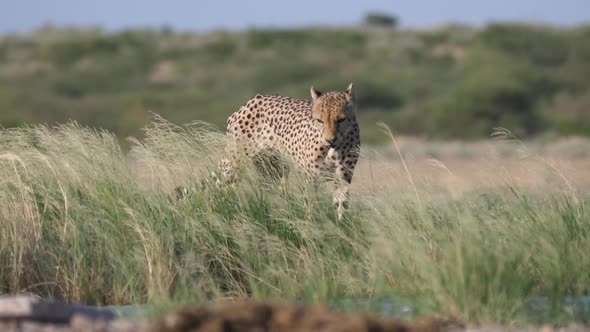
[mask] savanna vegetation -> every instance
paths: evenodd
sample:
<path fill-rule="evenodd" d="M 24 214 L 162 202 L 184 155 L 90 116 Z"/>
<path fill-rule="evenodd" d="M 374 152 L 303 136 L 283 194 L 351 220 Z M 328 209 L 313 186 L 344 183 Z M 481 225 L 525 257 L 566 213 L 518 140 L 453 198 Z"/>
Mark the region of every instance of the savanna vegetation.
<path fill-rule="evenodd" d="M 497 187 L 460 193 L 456 189 L 465 173 L 454 175 L 446 187 L 423 187 L 410 160 L 404 166 L 410 187 L 384 186 L 388 166 L 384 164 L 368 173 L 373 180 L 365 180 L 360 173 L 349 213 L 338 223 L 327 186 L 310 180 L 293 171 L 288 181 L 278 186 L 247 167 L 235 187 L 219 188 L 206 184 L 223 144 L 222 135 L 199 123 L 178 127 L 158 118 L 146 128 L 144 141 L 132 140 L 127 155 L 113 134 L 70 124 L 55 127 L 39 126 L 1 130 L 0 137 L 0 293 L 26 292 L 69 300 L 105 304 L 194 302 L 214 299 L 249 297 L 329 303 L 354 299 L 400 299 L 413 308 L 409 315 L 436 313 L 473 323 L 521 323 L 537 319 L 556 322 L 580 319 L 579 313 L 566 306 L 565 297 L 588 294 L 590 279 L 590 224 L 587 195 L 553 166 L 545 177 L 558 180 L 549 187 L 527 188 L 502 177 L 501 164 L 493 167 Z M 539 297 L 548 299 L 548 312 L 539 318 L 526 315 L 527 306 Z M 195 188 L 185 198 L 177 199 L 173 189 L 177 184 Z M 375 161 L 365 150 L 361 170 Z M 452 165 L 443 172 L 453 173 Z M 385 163 L 394 164 L 388 156 Z M 480 164 L 491 164 L 488 158 Z"/>
<path fill-rule="evenodd" d="M 561 135 L 590 135 L 590 26 L 556 27 L 502 22 L 479 28 L 455 25 L 423 30 L 399 29 L 395 18 L 373 12 L 362 26 L 279 30 L 216 31 L 199 34 L 160 29 L 107 32 L 97 29 L 45 27 L 34 32 L 0 37 L 0 294 L 26 292 L 48 297 L 102 304 L 178 303 L 248 297 L 367 306 L 389 298 L 407 304 L 409 317 L 434 313 L 471 323 L 561 322 L 590 319 L 590 309 L 582 316 L 571 301 L 587 301 L 590 289 L 589 142 L 581 138 L 553 139 Z M 343 90 L 351 80 L 357 85 L 363 148 L 352 189 L 351 206 L 343 221 L 337 221 L 329 187 L 293 171 L 285 183 L 274 183 L 245 163 L 242 180 L 230 187 L 217 188 L 209 181 L 225 145 L 222 130 L 228 115 L 255 93 L 272 93 L 308 98 L 310 84 L 324 90 Z M 511 129 L 494 132 L 501 143 L 490 148 L 484 139 L 500 127 Z M 547 309 L 542 316 L 530 315 L 530 308 L 540 305 Z M 174 194 L 177 185 L 191 189 L 183 199 Z M 421 139 L 391 136 L 385 128 Z M 533 143 L 515 141 L 515 137 L 538 137 Z"/>
<path fill-rule="evenodd" d="M 107 32 L 97 29 L 75 29 L 46 27 L 32 33 L 7 35 L 0 38 L 0 124 L 7 128 L 29 123 L 62 123 L 72 118 L 82 124 L 108 129 L 122 138 L 141 135 L 140 129 L 147 123 L 152 111 L 177 124 L 199 119 L 223 128 L 226 117 L 255 93 L 273 93 L 308 98 L 310 84 L 325 90 L 343 90 L 350 81 L 355 82 L 359 92 L 360 119 L 365 143 L 379 143 L 384 141 L 375 126 L 376 121 L 385 122 L 397 133 L 429 137 L 474 139 L 489 136 L 494 127 L 507 127 L 521 137 L 536 136 L 546 132 L 568 135 L 590 135 L 590 26 L 565 28 L 513 23 L 492 24 L 482 28 L 455 25 L 423 30 L 397 29 L 397 18 L 375 13 L 367 16 L 365 25 L 339 28 L 316 27 L 285 30 L 254 29 L 232 32 L 185 33 L 164 29 Z"/>

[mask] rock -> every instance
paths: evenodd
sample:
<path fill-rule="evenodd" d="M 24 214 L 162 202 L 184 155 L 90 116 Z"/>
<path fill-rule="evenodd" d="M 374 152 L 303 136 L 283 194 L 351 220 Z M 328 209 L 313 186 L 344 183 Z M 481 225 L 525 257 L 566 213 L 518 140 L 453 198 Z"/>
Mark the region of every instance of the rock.
<path fill-rule="evenodd" d="M 22 321 L 45 322 L 57 324 L 65 324 L 70 322 L 71 318 L 75 315 L 80 315 L 92 320 L 112 320 L 116 318 L 114 311 L 106 309 L 76 304 L 66 304 L 58 301 L 48 300 L 26 295 L 19 295 L 15 296 L 0 296 L 0 321 L 4 321 L 13 320 Z"/>

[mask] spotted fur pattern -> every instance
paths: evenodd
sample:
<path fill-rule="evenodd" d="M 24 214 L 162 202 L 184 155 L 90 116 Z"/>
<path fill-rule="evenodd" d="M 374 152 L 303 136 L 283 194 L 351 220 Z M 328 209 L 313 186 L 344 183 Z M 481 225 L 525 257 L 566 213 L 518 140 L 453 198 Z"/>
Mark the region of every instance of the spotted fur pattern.
<path fill-rule="evenodd" d="M 345 92 L 330 92 L 324 94 L 312 87 L 311 89 L 312 101 L 300 100 L 284 96 L 256 95 L 227 119 L 227 135 L 235 139 L 236 146 L 252 158 L 269 151 L 277 151 L 293 159 L 295 163 L 312 175 L 331 179 L 335 183 L 334 202 L 340 219 L 347 204 L 348 190 L 359 155 L 360 142 L 359 127 L 356 117 L 356 100 L 354 88 L 352 83 Z M 232 157 L 232 151 L 228 152 L 220 164 L 224 178 L 235 180 L 235 161 Z"/>

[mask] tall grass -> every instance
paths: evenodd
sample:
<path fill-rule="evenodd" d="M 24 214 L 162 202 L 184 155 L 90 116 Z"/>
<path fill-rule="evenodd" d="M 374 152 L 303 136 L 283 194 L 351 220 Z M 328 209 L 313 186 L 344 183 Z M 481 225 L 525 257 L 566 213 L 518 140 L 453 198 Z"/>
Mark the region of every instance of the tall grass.
<path fill-rule="evenodd" d="M 522 306 L 538 294 L 554 299 L 556 316 L 569 318 L 558 305 L 564 296 L 586 294 L 590 284 L 590 223 L 586 196 L 571 192 L 531 193 L 513 186 L 454 199 L 421 193 L 400 196 L 393 187 L 389 192 L 353 193 L 351 209 L 342 222 L 337 221 L 328 187 L 295 174 L 285 183 L 272 182 L 246 166 L 240 182 L 223 189 L 207 183 L 222 150 L 223 136 L 198 123 L 179 128 L 157 118 L 146 130 L 146 140 L 132 142 L 132 151 L 124 154 L 113 134 L 69 124 L 53 127 L 40 126 L 0 130 L 0 293 L 28 292 L 46 296 L 104 304 L 198 301 L 226 297 L 301 299 L 312 303 L 341 298 L 381 298 L 395 296 L 411 299 L 415 306 L 470 322 L 517 322 L 522 320 Z M 178 200 L 173 194 L 176 185 L 193 188 L 187 196 Z"/>

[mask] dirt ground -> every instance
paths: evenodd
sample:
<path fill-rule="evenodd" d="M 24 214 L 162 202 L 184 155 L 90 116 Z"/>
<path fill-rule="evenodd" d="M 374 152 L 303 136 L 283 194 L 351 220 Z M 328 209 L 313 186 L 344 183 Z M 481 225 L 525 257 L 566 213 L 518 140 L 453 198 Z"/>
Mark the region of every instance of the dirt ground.
<path fill-rule="evenodd" d="M 61 311 L 47 316 L 47 310 L 40 310 L 35 314 L 28 316 L 10 317 L 0 316 L 0 331 L 15 332 L 48 332 L 97 331 L 126 332 L 134 331 L 145 332 L 182 332 L 186 331 L 205 332 L 221 332 L 226 331 L 243 332 L 266 331 L 383 331 L 445 331 L 461 327 L 444 320 L 429 319 L 413 322 L 384 318 L 377 318 L 361 314 L 347 314 L 331 311 L 323 306 L 307 306 L 262 302 L 251 302 L 247 301 L 222 305 L 212 308 L 196 306 L 183 308 L 153 321 L 136 321 L 117 319 L 106 319 L 74 312 L 67 320 Z M 68 305 L 63 305 L 63 311 L 68 311 Z"/>
<path fill-rule="evenodd" d="M 396 191 L 413 193 L 415 188 L 419 195 L 427 195 L 431 193 L 444 193 L 456 198 L 475 190 L 491 190 L 504 187 L 508 185 L 533 191 L 546 192 L 548 188 L 554 191 L 571 192 L 577 190 L 587 191 L 590 187 L 590 140 L 578 138 L 562 139 L 548 143 L 509 143 L 491 140 L 476 142 L 431 142 L 409 138 L 399 138 L 397 149 L 393 144 L 375 149 L 366 148 L 355 171 L 351 192 L 379 192 Z"/>
<path fill-rule="evenodd" d="M 532 331 L 549 332 L 553 331 L 574 332 L 590 332 L 589 328 L 582 325 L 570 325 L 566 327 L 536 326 L 520 328 L 508 328 L 499 326 L 465 327 L 458 323 L 443 319 L 427 318 L 411 322 L 388 318 L 379 318 L 357 313 L 348 314 L 331 311 L 323 306 L 305 306 L 264 302 L 240 302 L 218 306 L 212 309 L 197 306 L 184 308 L 153 321 L 134 321 L 117 319 L 108 321 L 78 314 L 73 315 L 68 322 L 51 323 L 46 320 L 37 320 L 24 318 L 14 319 L 0 319 L 0 331 L 15 332 L 69 332 L 73 331 L 150 332 L 160 331 L 165 332 L 219 332 L 226 331 L 243 332 L 266 331 L 286 331 L 290 332 L 303 331 L 348 332 L 357 331 L 361 332 L 414 331 L 418 332 L 445 331 L 492 332 L 505 331 L 517 332 Z"/>
<path fill-rule="evenodd" d="M 152 331 L 164 331 L 168 332 L 193 331 L 211 332 L 226 331 L 348 331 L 446 331 L 460 326 L 449 321 L 437 319 L 427 319 L 415 322 L 408 322 L 400 320 L 383 318 L 376 318 L 360 314 L 345 314 L 331 311 L 323 306 L 314 306 L 306 307 L 289 304 L 273 304 L 264 302 L 262 303 L 240 303 L 227 305 L 210 310 L 197 307 L 183 309 L 156 322 L 152 327 Z"/>

